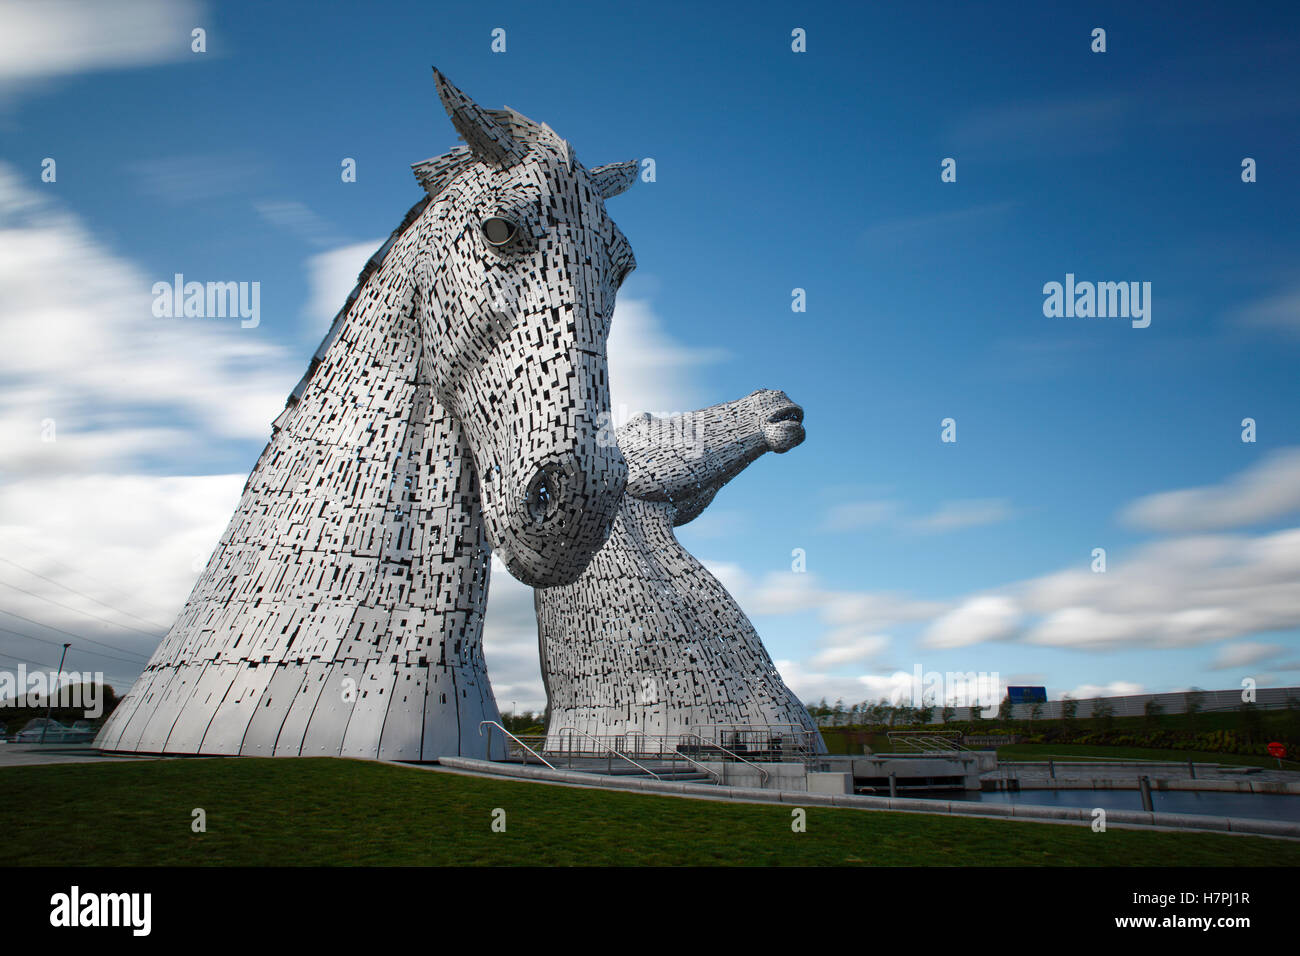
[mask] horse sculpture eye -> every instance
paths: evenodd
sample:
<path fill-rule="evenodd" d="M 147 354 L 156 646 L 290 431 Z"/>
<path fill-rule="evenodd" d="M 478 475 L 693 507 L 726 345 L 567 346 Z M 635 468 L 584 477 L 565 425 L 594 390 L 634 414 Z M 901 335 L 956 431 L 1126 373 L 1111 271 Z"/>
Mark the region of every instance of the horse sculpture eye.
<path fill-rule="evenodd" d="M 517 225 L 512 221 L 498 217 L 492 217 L 483 221 L 481 228 L 485 239 L 489 244 L 495 247 L 500 247 L 510 242 L 515 236 L 518 230 Z"/>

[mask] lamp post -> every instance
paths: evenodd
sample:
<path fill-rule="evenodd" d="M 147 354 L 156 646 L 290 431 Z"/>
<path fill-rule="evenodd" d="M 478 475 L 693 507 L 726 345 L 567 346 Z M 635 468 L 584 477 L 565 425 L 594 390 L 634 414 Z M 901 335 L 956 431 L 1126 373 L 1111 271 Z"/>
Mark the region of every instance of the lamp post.
<path fill-rule="evenodd" d="M 44 744 L 51 717 L 54 698 L 53 694 L 57 692 L 57 687 L 51 686 L 49 693 L 49 697 L 47 711 L 47 716 L 42 728 L 40 744 Z M 58 670 L 53 683 L 57 684 L 63 670 L 63 666 L 67 650 L 70 646 L 70 643 L 64 643 Z"/>

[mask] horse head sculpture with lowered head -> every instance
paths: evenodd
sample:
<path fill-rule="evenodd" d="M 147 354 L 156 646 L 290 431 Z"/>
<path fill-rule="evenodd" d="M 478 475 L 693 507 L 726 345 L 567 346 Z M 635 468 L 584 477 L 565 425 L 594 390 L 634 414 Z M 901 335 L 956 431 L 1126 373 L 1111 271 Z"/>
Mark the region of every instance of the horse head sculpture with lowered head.
<path fill-rule="evenodd" d="M 550 129 L 511 110 L 484 111 L 435 71 L 440 98 L 466 146 L 412 167 L 433 200 L 424 218 L 426 236 L 416 261 L 416 300 L 434 397 L 462 423 L 479 479 L 488 537 L 496 554 L 522 582 L 541 587 L 575 580 L 607 536 L 627 471 L 615 442 L 601 442 L 598 418 L 609 409 L 605 346 L 618 287 L 636 265 L 629 243 L 605 211 L 604 200 L 624 191 L 636 179 L 636 161 L 585 169 L 570 146 Z"/>
<path fill-rule="evenodd" d="M 576 581 L 610 534 L 628 473 L 619 449 L 600 427 L 610 414 L 605 346 L 617 288 L 635 264 L 630 247 L 603 205 L 636 179 L 635 161 L 587 169 L 553 130 L 510 110 L 483 110 L 435 71 L 439 97 L 466 145 L 412 167 L 427 193 L 371 259 L 278 419 L 232 519 L 179 617 L 97 740 L 107 750 L 174 753 L 336 755 L 413 759 L 482 752 L 481 723 L 499 719 L 480 644 L 492 552 L 525 584 L 543 588 Z"/>

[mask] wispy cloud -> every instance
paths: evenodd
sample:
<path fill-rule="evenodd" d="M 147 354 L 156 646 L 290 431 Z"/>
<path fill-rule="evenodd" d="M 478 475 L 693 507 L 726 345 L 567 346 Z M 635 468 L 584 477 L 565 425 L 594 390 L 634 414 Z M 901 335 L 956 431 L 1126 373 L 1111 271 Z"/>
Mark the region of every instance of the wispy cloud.
<path fill-rule="evenodd" d="M 1122 563 L 1112 561 L 1105 574 L 1077 568 L 1025 582 L 1018 600 L 1025 612 L 1039 619 L 1023 638 L 1031 644 L 1101 651 L 1138 647 L 1179 648 L 1300 627 L 1300 527 L 1260 536 L 1218 535 L 1172 538 L 1146 546 Z"/>
<path fill-rule="evenodd" d="M 927 533 L 944 533 L 1003 522 L 1013 517 L 1016 512 L 1007 499 L 958 499 L 940 502 L 930 513 L 913 516 L 904 515 L 902 502 L 883 498 L 839 503 L 828 508 L 819 527 L 824 532 L 851 532 L 873 527 L 892 527 L 900 530 Z"/>
<path fill-rule="evenodd" d="M 1300 510 L 1300 447 L 1276 451 L 1259 462 L 1218 484 L 1153 494 L 1137 500 L 1122 511 L 1120 518 L 1131 525 L 1159 531 L 1181 533 L 1244 527 L 1284 517 Z"/>
<path fill-rule="evenodd" d="M 246 153 L 218 154 L 205 153 L 165 157 L 134 162 L 127 167 L 142 194 L 161 199 L 171 205 L 184 206 L 244 193 L 254 188 L 266 171 L 264 164 Z"/>
<path fill-rule="evenodd" d="M 368 260 L 383 243 L 383 239 L 374 239 L 337 248 L 314 255 L 307 262 L 309 296 L 303 312 L 314 334 L 323 335 L 346 301 L 347 296 L 355 286 L 360 272 Z"/>
<path fill-rule="evenodd" d="M 1006 639 L 1014 636 L 1022 616 L 1021 610 L 1012 599 L 997 595 L 980 595 L 965 599 L 959 606 L 938 618 L 927 629 L 920 640 L 921 646 L 936 648 L 957 648 L 989 641 Z"/>
<path fill-rule="evenodd" d="M 1018 202 L 1004 201 L 981 204 L 965 208 L 896 218 L 872 224 L 861 232 L 860 241 L 868 246 L 884 246 L 892 248 L 904 243 L 929 241 L 940 235 L 947 236 L 964 229 L 985 225 L 991 219 L 1001 218 L 1018 206 Z"/>
<path fill-rule="evenodd" d="M 1243 326 L 1282 333 L 1289 338 L 1300 338 L 1300 287 L 1293 287 L 1264 297 L 1244 305 L 1234 313 L 1235 320 Z"/>
<path fill-rule="evenodd" d="M 722 348 L 689 346 L 675 338 L 655 309 L 650 299 L 631 291 L 619 295 L 611 323 L 608 352 L 611 399 L 616 425 L 628 416 L 644 412 L 655 414 L 677 413 L 696 409 L 707 403 L 700 376 L 702 370 L 729 358 L 729 353 Z M 629 282 L 630 291 L 644 286 L 635 279 Z"/>
<path fill-rule="evenodd" d="M 1210 668 L 1216 670 L 1228 670 L 1256 664 L 1285 653 L 1287 649 L 1283 645 L 1248 641 L 1241 641 L 1220 647 Z"/>
<path fill-rule="evenodd" d="M 115 0 L 111 4 L 89 0 L 2 0 L 0 10 L 0 85 L 96 70 L 136 67 L 191 57 L 191 29 L 204 25 L 205 6 L 190 0 Z"/>
<path fill-rule="evenodd" d="M 0 355 L 0 438 L 6 451 L 4 468 L 8 477 L 37 473 L 82 474 L 94 471 L 129 469 L 159 456 L 178 461 L 204 454 L 217 439 L 264 439 L 303 363 L 259 332 L 216 320 L 156 318 L 152 313 L 152 284 L 172 276 L 151 276 L 105 247 L 76 216 L 24 183 L 13 168 L 0 164 L 0 288 L 0 336 L 7 345 Z"/>
<path fill-rule="evenodd" d="M 265 222 L 288 233 L 304 243 L 320 248 L 333 248 L 342 245 L 345 241 L 340 230 L 305 204 L 294 200 L 258 200 L 253 203 L 253 208 Z M 355 283 L 355 274 L 349 288 Z M 377 242 L 371 251 L 379 246 Z"/>
<path fill-rule="evenodd" d="M 830 508 L 823 519 L 821 530 L 835 532 L 850 532 L 881 525 L 893 518 L 899 507 L 898 502 L 887 500 L 873 500 L 841 503 Z"/>
<path fill-rule="evenodd" d="M 1078 685 L 1068 692 L 1070 696 L 1077 700 L 1081 700 L 1099 697 L 1124 696 L 1130 696 L 1144 693 L 1145 688 L 1143 684 L 1131 681 L 1116 680 L 1105 684 L 1093 684 L 1087 683 Z"/>
<path fill-rule="evenodd" d="M 910 521 L 911 527 L 924 532 L 945 532 L 998 523 L 1010 519 L 1015 513 L 1008 501 L 1004 499 L 969 499 L 943 502 L 934 512 Z"/>
<path fill-rule="evenodd" d="M 1065 153 L 1073 154 L 1108 151 L 1122 144 L 1125 124 L 1134 111 L 1133 99 L 1121 96 L 1091 96 L 1079 98 L 1029 102 L 977 108 L 960 119 L 954 126 L 951 136 L 955 156 L 993 156 L 1023 159 Z"/>

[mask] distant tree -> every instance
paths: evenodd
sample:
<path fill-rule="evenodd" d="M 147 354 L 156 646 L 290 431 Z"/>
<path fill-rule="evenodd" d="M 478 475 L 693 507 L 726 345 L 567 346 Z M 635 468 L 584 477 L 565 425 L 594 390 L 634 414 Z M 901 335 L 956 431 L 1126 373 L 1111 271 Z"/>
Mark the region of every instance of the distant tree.
<path fill-rule="evenodd" d="M 941 709 L 940 716 L 941 722 L 946 725 L 955 718 L 955 708 L 950 705 L 946 705 Z"/>
<path fill-rule="evenodd" d="M 1034 701 L 1031 705 L 1029 713 L 1029 718 L 1031 725 L 1034 720 L 1041 718 L 1043 707 L 1042 701 Z"/>
<path fill-rule="evenodd" d="M 975 699 L 969 709 L 969 721 L 973 724 L 978 723 L 982 718 L 982 708 L 979 701 Z"/>
<path fill-rule="evenodd" d="M 1294 750 L 1300 743 L 1300 701 L 1293 697 L 1288 697 L 1285 712 L 1285 736 L 1289 738 L 1292 743 L 1290 750 Z M 1292 760 L 1296 759 L 1293 753 Z"/>
<path fill-rule="evenodd" d="M 1188 716 L 1189 729 L 1195 730 L 1198 716 L 1204 708 L 1204 693 L 1199 687 L 1192 687 L 1185 695 L 1185 711 Z"/>
<path fill-rule="evenodd" d="M 925 725 L 930 724 L 933 718 L 934 708 L 931 704 L 926 704 L 921 707 L 916 709 L 914 718 L 917 723 Z"/>
<path fill-rule="evenodd" d="M 1014 706 L 1009 695 L 1004 697 L 999 706 L 998 715 L 999 721 L 1007 722 L 1013 720 Z"/>
<path fill-rule="evenodd" d="M 1062 720 L 1063 724 L 1066 729 L 1073 729 L 1076 722 L 1078 706 L 1078 701 L 1067 694 L 1062 697 L 1061 703 L 1062 705 Z"/>
<path fill-rule="evenodd" d="M 1163 712 L 1163 706 L 1153 698 L 1144 703 L 1144 723 L 1149 727 L 1155 727 L 1159 725 L 1159 719 Z"/>
<path fill-rule="evenodd" d="M 1262 735 L 1262 715 L 1257 705 L 1252 702 L 1244 702 L 1239 709 L 1240 718 L 1239 722 L 1242 732 L 1246 735 L 1248 742 L 1255 743 Z"/>
<path fill-rule="evenodd" d="M 1103 730 L 1107 731 L 1112 728 L 1114 719 L 1114 707 L 1109 701 L 1103 698 L 1099 698 L 1094 701 L 1092 713 L 1093 718 L 1097 721 L 1099 727 Z"/>

